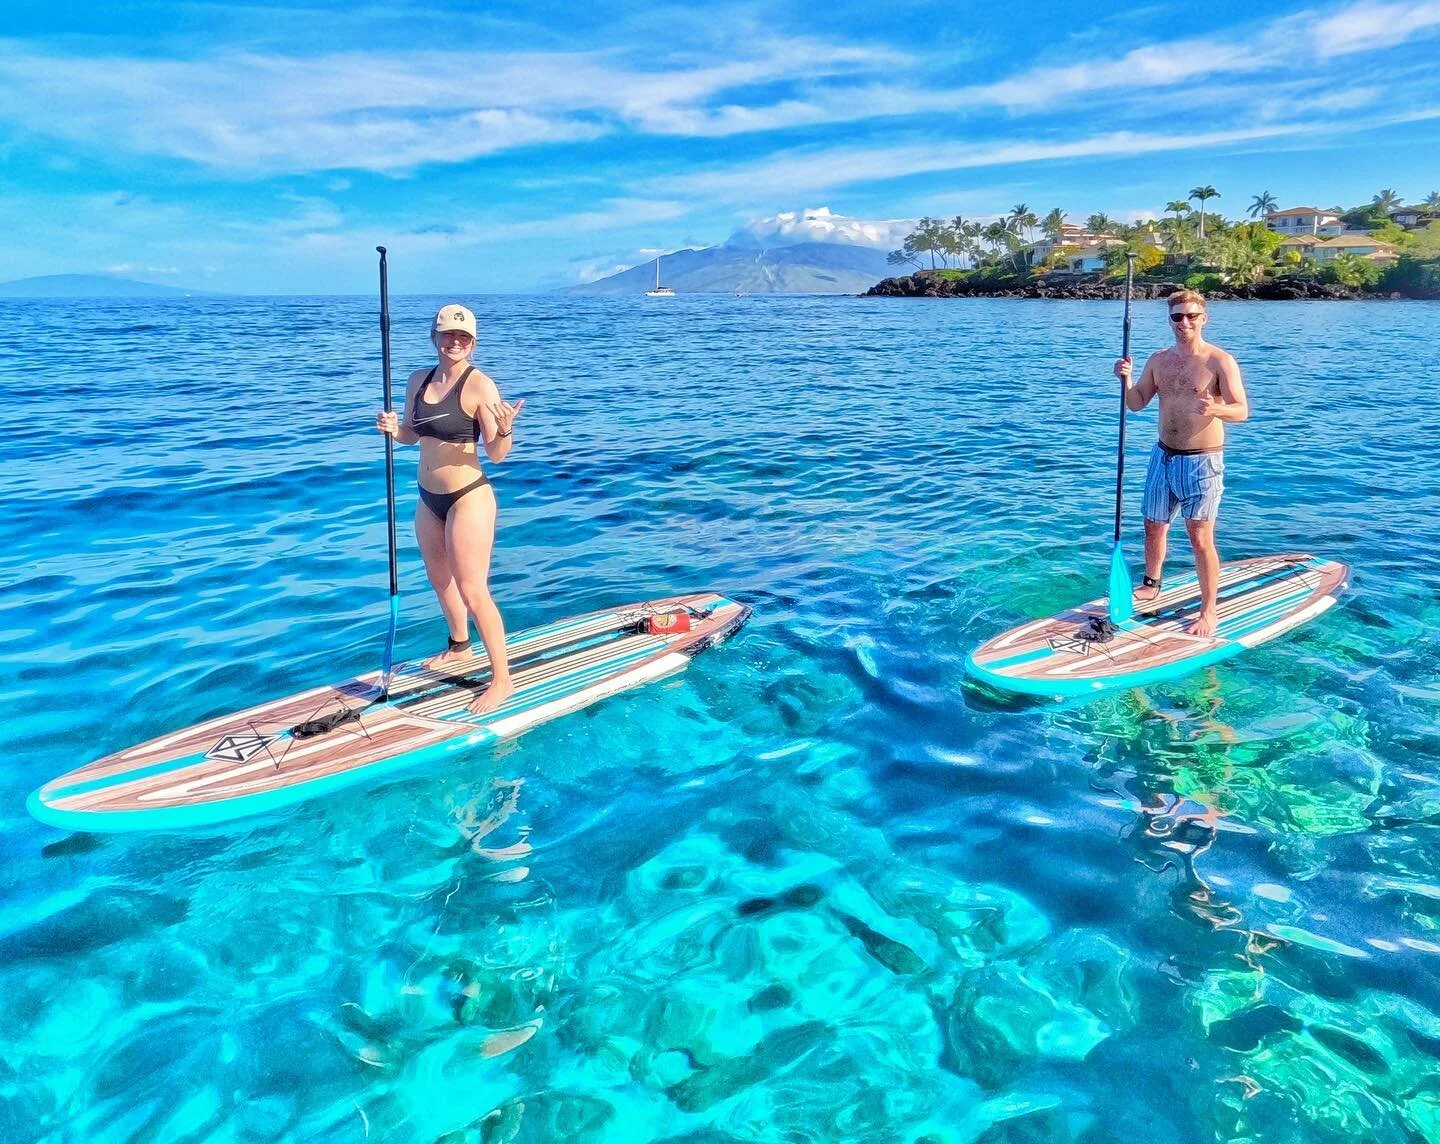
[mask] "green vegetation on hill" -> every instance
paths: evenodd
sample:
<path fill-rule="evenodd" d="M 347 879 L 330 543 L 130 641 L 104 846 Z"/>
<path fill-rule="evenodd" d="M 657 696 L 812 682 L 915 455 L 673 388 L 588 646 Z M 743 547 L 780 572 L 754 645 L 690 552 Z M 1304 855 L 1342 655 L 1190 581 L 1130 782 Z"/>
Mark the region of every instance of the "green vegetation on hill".
<path fill-rule="evenodd" d="M 1097 212 L 1076 226 L 1059 207 L 1039 218 L 1024 202 L 988 224 L 958 216 L 948 220 L 925 217 L 886 260 L 891 267 L 931 270 L 941 277 L 1006 288 L 1056 276 L 1105 281 L 1124 277 L 1127 255 L 1135 255 L 1135 271 L 1142 281 L 1182 281 L 1202 289 L 1235 288 L 1274 280 L 1305 284 L 1334 284 L 1357 290 L 1440 298 L 1440 192 L 1431 191 L 1415 210 L 1434 219 L 1416 229 L 1405 229 L 1394 220 L 1405 200 L 1386 187 L 1368 203 L 1323 211 L 1339 217 L 1348 235 L 1387 245 L 1372 252 L 1325 247 L 1322 259 L 1291 244 L 1282 250 L 1287 236 L 1270 229 L 1263 219 L 1277 209 L 1277 200 L 1268 191 L 1252 197 L 1245 219 L 1228 219 L 1206 204 L 1223 196 L 1214 186 L 1195 186 L 1185 200 L 1169 201 L 1163 218 L 1125 225 Z"/>

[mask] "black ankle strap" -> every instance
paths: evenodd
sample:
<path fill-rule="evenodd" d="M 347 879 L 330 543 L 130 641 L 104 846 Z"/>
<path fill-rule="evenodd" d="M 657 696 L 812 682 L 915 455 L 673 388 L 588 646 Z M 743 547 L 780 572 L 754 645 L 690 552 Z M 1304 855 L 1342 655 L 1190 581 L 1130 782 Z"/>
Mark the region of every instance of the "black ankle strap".
<path fill-rule="evenodd" d="M 448 650 L 453 652 L 471 649 L 471 640 L 468 636 L 460 641 L 453 638 L 448 638 Z"/>
<path fill-rule="evenodd" d="M 1160 578 L 1154 578 L 1148 575 L 1142 575 L 1142 583 L 1144 587 L 1160 589 L 1162 582 Z"/>

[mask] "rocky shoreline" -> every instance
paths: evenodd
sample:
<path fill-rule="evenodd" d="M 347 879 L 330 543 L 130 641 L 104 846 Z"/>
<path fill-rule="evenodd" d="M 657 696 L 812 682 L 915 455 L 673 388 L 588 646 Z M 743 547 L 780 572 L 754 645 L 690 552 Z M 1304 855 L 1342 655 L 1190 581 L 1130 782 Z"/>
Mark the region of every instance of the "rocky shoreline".
<path fill-rule="evenodd" d="M 1021 284 L 951 279 L 923 271 L 911 275 L 883 279 L 861 296 L 896 297 L 977 297 L 1032 298 L 1070 300 L 1110 300 L 1124 298 L 1124 283 L 1042 280 Z M 1207 299 L 1222 300 L 1369 300 L 1400 298 L 1400 293 L 1366 291 L 1332 283 L 1322 283 L 1299 279 L 1277 279 L 1205 289 Z M 1135 283 L 1132 296 L 1138 299 L 1161 299 L 1184 287 L 1180 282 Z"/>

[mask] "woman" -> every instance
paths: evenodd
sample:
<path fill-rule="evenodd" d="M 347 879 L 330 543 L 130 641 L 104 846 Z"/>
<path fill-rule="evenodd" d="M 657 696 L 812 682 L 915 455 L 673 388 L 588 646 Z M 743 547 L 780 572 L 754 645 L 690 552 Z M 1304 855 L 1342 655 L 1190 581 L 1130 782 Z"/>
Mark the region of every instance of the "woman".
<path fill-rule="evenodd" d="M 406 388 L 403 423 L 396 412 L 378 412 L 375 427 L 401 444 L 421 443 L 415 532 L 428 574 L 449 628 L 449 649 L 425 662 L 427 667 L 440 669 L 466 661 L 470 654 L 469 616 L 473 616 L 491 665 L 491 685 L 468 705 L 472 713 L 496 710 L 513 692 L 506 651 L 503 621 L 488 589 L 488 575 L 497 514 L 496 498 L 477 456 L 481 444 L 488 459 L 499 464 L 510 452 L 514 422 L 525 401 L 510 404 L 503 400 L 494 381 L 468 361 L 477 341 L 475 316 L 463 306 L 447 305 L 436 314 L 431 337 L 440 359 L 434 368 L 413 372 Z"/>

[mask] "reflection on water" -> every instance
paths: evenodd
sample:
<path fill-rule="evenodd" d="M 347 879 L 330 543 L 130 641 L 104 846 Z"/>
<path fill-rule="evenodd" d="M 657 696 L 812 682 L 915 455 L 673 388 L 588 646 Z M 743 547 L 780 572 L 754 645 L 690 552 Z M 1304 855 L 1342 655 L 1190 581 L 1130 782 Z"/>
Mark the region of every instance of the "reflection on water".
<path fill-rule="evenodd" d="M 1440 316 L 1424 305 L 1216 305 L 1214 331 L 1246 366 L 1256 416 L 1233 435 L 1222 547 L 1228 557 L 1313 548 L 1356 567 L 1356 590 L 1321 621 L 1209 673 L 1076 706 L 1012 702 L 965 682 L 964 654 L 994 631 L 1095 595 L 1107 564 L 1112 391 L 1107 380 L 1118 306 L 996 302 L 900 305 L 855 299 L 678 299 L 662 314 L 621 300 L 478 299 L 486 366 L 528 410 L 514 461 L 500 468 L 496 591 L 513 627 L 673 591 L 720 588 L 756 606 L 751 625 L 684 675 L 541 728 L 515 744 L 208 833 L 63 837 L 24 816 L 23 794 L 53 774 L 162 730 L 373 666 L 384 634 L 384 518 L 374 433 L 375 364 L 363 356 L 317 375 L 296 368 L 295 344 L 329 346 L 341 364 L 373 341 L 373 308 L 364 299 L 85 303 L 101 336 L 83 382 L 94 420 L 57 444 L 26 362 L 70 360 L 46 307 L 0 302 L 0 375 L 20 426 L 2 463 L 0 655 L 10 689 L 0 803 L 0 1139 L 555 1141 L 1408 1141 L 1440 1138 L 1440 543 L 1440 487 L 1414 481 L 1440 428 L 1440 396 L 1412 380 L 1439 372 Z M 401 653 L 419 656 L 443 639 L 411 541 L 403 536 Z M 394 303 L 398 360 L 422 360 L 429 299 Z M 1141 305 L 1136 336 L 1161 338 L 1164 312 Z M 250 413 L 242 425 L 214 417 L 240 393 Z"/>

